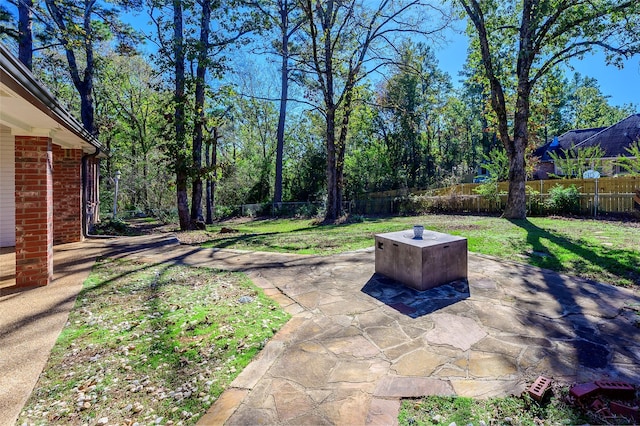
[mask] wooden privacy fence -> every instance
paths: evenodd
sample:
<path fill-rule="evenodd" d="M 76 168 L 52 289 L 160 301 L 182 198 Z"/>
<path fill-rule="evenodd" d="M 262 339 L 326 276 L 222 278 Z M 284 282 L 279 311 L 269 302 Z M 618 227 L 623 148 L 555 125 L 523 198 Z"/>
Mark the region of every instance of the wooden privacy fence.
<path fill-rule="evenodd" d="M 608 177 L 596 179 L 569 179 L 529 181 L 525 184 L 533 190 L 537 191 L 541 194 L 547 194 L 551 188 L 557 185 L 568 187 L 572 185 L 576 186 L 581 194 L 595 194 L 597 181 L 599 194 L 632 194 L 638 189 L 640 189 L 640 177 L 634 176 L 628 177 Z M 454 194 L 467 195 L 477 195 L 473 190 L 482 184 L 477 183 L 465 183 L 445 188 L 441 188 L 433 191 L 433 195 L 450 195 Z M 508 182 L 499 182 L 498 187 L 499 191 L 508 192 Z M 416 191 L 412 194 L 418 194 L 425 191 Z"/>
<path fill-rule="evenodd" d="M 474 191 L 480 184 L 465 183 L 435 190 L 412 190 L 408 189 L 369 194 L 367 198 L 355 201 L 352 207 L 352 211 L 363 214 L 382 214 L 430 212 L 462 212 L 495 213 L 502 211 L 506 202 L 506 194 L 499 196 L 499 202 L 481 196 Z M 527 203 L 529 214 L 546 214 L 551 212 L 547 210 L 545 202 L 549 196 L 549 190 L 557 185 L 564 187 L 575 185 L 580 193 L 580 211 L 584 214 L 613 213 L 627 213 L 640 210 L 640 177 L 619 177 L 615 178 L 585 179 L 543 180 L 527 182 L 527 186 L 533 190 L 533 194 L 527 194 Z M 506 193 L 508 189 L 508 182 L 500 182 L 498 186 L 499 191 Z"/>
<path fill-rule="evenodd" d="M 349 205 L 348 211 L 351 213 L 380 215 L 391 214 L 452 213 L 498 213 L 502 212 L 506 203 L 507 195 L 500 195 L 498 201 L 491 200 L 479 195 L 460 195 L 454 194 L 446 196 L 430 196 L 392 197 L 354 200 Z M 634 194 L 599 194 L 596 200 L 595 194 L 579 194 L 579 209 L 581 214 L 590 215 L 595 215 L 599 213 L 626 213 L 640 211 L 640 195 L 635 195 L 639 199 L 634 201 Z M 549 193 L 532 196 L 527 195 L 527 206 L 528 214 L 535 215 L 541 215 L 555 213 L 547 207 L 545 202 L 549 197 Z"/>

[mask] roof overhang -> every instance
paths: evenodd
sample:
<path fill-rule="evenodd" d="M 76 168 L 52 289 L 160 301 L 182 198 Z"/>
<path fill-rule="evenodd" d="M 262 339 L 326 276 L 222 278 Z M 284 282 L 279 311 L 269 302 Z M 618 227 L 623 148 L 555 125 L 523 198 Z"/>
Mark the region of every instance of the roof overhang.
<path fill-rule="evenodd" d="M 12 134 L 24 136 L 44 136 L 51 137 L 54 143 L 68 149 L 81 149 L 89 155 L 99 151 L 102 156 L 109 155 L 107 151 L 95 137 L 85 130 L 81 123 L 62 107 L 44 85 L 37 80 L 29 70 L 12 55 L 4 45 L 0 44 L 0 124 L 11 129 Z"/>

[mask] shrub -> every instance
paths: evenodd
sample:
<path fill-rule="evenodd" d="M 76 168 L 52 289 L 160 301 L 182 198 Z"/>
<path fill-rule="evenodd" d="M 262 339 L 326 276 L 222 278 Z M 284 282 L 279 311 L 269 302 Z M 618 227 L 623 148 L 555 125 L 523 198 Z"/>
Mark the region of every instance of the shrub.
<path fill-rule="evenodd" d="M 544 215 L 546 211 L 542 196 L 540 192 L 528 185 L 525 187 L 528 201 L 528 214 L 533 215 Z"/>
<path fill-rule="evenodd" d="M 308 218 L 312 218 L 318 216 L 321 206 L 310 203 L 305 203 L 295 208 L 295 212 L 294 216 L 297 217 Z"/>
<path fill-rule="evenodd" d="M 214 214 L 216 218 L 227 218 L 235 216 L 240 216 L 241 214 L 239 206 L 230 206 L 216 205 Z"/>
<path fill-rule="evenodd" d="M 162 208 L 160 209 L 152 210 L 151 214 L 164 224 L 175 223 L 178 221 L 178 213 L 176 208 L 169 209 Z"/>
<path fill-rule="evenodd" d="M 563 213 L 578 213 L 580 208 L 580 198 L 578 188 L 573 184 L 566 188 L 558 184 L 549 190 L 549 195 L 545 203 L 545 205 L 551 212 L 560 214 Z"/>
<path fill-rule="evenodd" d="M 355 214 L 350 214 L 349 213 L 347 222 L 350 223 L 362 223 L 365 221 L 365 217 L 363 215 Z"/>
<path fill-rule="evenodd" d="M 617 164 L 621 167 L 628 173 L 632 176 L 640 176 L 640 139 L 638 139 L 628 147 L 624 149 L 631 155 L 629 157 L 619 156 L 618 159 Z"/>
<path fill-rule="evenodd" d="M 507 193 L 503 191 L 499 191 L 498 186 L 498 182 L 494 180 L 490 180 L 473 189 L 473 190 L 484 198 L 489 200 L 497 204 L 501 203 L 500 202 L 500 196 Z"/>
<path fill-rule="evenodd" d="M 131 231 L 126 223 L 122 219 L 118 218 L 114 218 L 112 219 L 108 219 L 99 223 L 96 223 L 93 228 L 92 231 L 94 235 L 129 235 Z"/>

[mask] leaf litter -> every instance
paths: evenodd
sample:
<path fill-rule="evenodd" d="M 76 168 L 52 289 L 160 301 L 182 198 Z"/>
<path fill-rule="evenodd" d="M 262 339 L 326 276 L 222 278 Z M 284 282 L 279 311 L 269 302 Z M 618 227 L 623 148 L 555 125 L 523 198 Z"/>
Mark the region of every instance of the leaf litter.
<path fill-rule="evenodd" d="M 196 422 L 290 316 L 242 274 L 171 264 L 157 264 L 104 258 L 99 260 L 79 296 L 74 307 L 31 396 L 20 415 L 17 424 L 53 424 L 188 425 Z"/>

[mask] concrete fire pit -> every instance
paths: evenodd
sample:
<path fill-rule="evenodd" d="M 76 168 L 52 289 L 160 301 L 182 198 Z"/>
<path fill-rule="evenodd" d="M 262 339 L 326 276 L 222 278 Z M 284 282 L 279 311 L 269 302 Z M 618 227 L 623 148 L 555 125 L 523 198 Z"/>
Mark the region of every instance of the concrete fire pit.
<path fill-rule="evenodd" d="M 421 239 L 414 237 L 413 230 L 395 232 L 375 235 L 375 271 L 381 274 L 398 281 L 409 287 L 422 291 L 454 281 L 467 279 L 467 240 L 461 237 L 425 230 Z"/>

